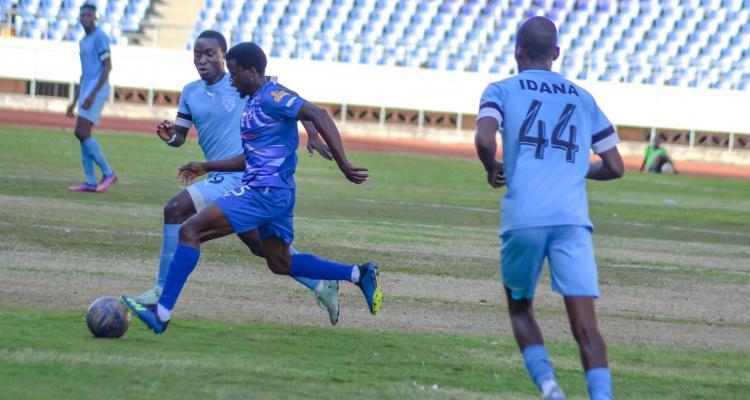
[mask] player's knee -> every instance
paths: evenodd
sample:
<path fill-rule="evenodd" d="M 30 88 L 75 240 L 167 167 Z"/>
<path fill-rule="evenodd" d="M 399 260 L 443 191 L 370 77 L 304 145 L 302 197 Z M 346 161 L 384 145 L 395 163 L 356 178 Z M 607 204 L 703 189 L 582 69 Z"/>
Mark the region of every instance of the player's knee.
<path fill-rule="evenodd" d="M 181 243 L 189 243 L 198 242 L 200 238 L 199 235 L 199 231 L 195 225 L 189 221 L 180 226 L 179 234 L 179 238 Z"/>
<path fill-rule="evenodd" d="M 168 224 L 180 224 L 186 221 L 193 213 L 189 212 L 184 205 L 177 201 L 173 199 L 166 204 L 163 209 L 164 221 Z"/>
<path fill-rule="evenodd" d="M 274 274 L 281 275 L 290 275 L 290 264 L 287 259 L 283 257 L 273 256 L 267 256 L 266 258 L 268 267 Z"/>

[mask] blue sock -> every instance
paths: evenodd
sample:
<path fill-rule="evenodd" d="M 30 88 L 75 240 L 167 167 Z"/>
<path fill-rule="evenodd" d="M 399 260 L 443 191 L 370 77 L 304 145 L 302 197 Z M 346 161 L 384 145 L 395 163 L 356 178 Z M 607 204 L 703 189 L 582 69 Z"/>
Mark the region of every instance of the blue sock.
<path fill-rule="evenodd" d="M 170 311 L 173 310 L 180 293 L 191 272 L 193 271 L 198 262 L 200 255 L 200 250 L 179 243 L 176 250 L 172 261 L 168 269 L 166 279 L 161 296 L 158 303 Z"/>
<path fill-rule="evenodd" d="M 591 400 L 607 400 L 612 399 L 612 381 L 610 372 L 608 368 L 594 368 L 585 372 L 585 376 L 589 394 Z"/>
<path fill-rule="evenodd" d="M 322 280 L 316 279 L 312 279 L 301 277 L 296 276 L 292 276 L 293 279 L 305 286 L 312 291 L 315 292 L 319 285 Z M 291 255 L 295 255 L 299 252 L 291 245 L 289 249 L 291 254 Z"/>
<path fill-rule="evenodd" d="M 541 391 L 541 384 L 547 380 L 551 379 L 555 379 L 553 366 L 550 360 L 546 347 L 543 345 L 531 345 L 526 347 L 522 350 L 522 354 L 525 364 L 530 376 L 537 388 Z"/>
<path fill-rule="evenodd" d="M 85 177 L 85 182 L 90 185 L 96 185 L 97 182 L 94 168 L 93 161 L 86 147 L 81 142 L 80 147 L 82 164 Z"/>
<path fill-rule="evenodd" d="M 102 172 L 104 176 L 111 176 L 113 173 L 104 156 L 97 142 L 93 136 L 91 136 L 83 142 L 82 145 L 85 146 L 94 162 L 98 165 Z"/>
<path fill-rule="evenodd" d="M 352 265 L 347 265 L 328 260 L 322 259 L 312 254 L 294 254 L 292 259 L 290 275 L 314 279 L 341 280 L 351 281 Z"/>
<path fill-rule="evenodd" d="M 164 287 L 169 267 L 179 242 L 179 232 L 180 224 L 163 224 L 163 240 L 160 255 L 160 260 L 157 278 L 156 285 L 160 287 Z"/>

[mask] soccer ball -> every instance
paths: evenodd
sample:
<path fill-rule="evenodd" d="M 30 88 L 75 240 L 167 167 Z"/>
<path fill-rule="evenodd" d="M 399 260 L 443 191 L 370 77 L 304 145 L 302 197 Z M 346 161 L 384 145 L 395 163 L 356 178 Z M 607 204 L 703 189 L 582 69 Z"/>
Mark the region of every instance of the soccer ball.
<path fill-rule="evenodd" d="M 86 319 L 88 328 L 95 337 L 100 338 L 118 338 L 124 335 L 128 328 L 131 315 L 126 306 L 121 302 L 119 298 L 108 296 L 97 298 L 88 308 Z"/>

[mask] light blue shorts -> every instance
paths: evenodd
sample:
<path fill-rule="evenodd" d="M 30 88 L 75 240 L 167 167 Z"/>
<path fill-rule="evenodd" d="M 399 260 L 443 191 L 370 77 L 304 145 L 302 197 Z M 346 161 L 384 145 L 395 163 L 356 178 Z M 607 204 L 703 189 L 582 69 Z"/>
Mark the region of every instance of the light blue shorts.
<path fill-rule="evenodd" d="M 587 226 L 553 226 L 549 227 L 530 228 L 507 231 L 502 234 L 500 271 L 504 285 L 510 289 L 514 300 L 533 299 L 535 288 L 541 272 L 544 260 L 548 259 L 550 269 L 552 289 L 564 296 L 599 297 L 597 267 L 594 259 L 591 232 Z"/>
<path fill-rule="evenodd" d="M 101 89 L 95 99 L 89 108 L 85 110 L 82 107 L 83 102 L 85 101 L 85 98 L 79 100 L 77 112 L 78 112 L 78 116 L 92 122 L 95 126 L 100 120 L 100 118 L 103 107 L 107 100 L 109 95 L 108 90 Z"/>
<path fill-rule="evenodd" d="M 186 188 L 192 199 L 196 212 L 215 202 L 219 198 L 228 192 L 243 185 L 242 180 L 243 172 L 238 173 L 225 173 L 211 174 L 205 179 L 194 183 Z"/>
<path fill-rule="evenodd" d="M 295 200 L 295 190 L 290 188 L 254 187 L 245 185 L 234 189 L 215 201 L 215 203 L 223 212 L 235 233 L 240 234 L 258 228 L 261 240 L 271 237 L 281 238 L 285 243 L 290 243 L 294 240 L 293 215 Z"/>

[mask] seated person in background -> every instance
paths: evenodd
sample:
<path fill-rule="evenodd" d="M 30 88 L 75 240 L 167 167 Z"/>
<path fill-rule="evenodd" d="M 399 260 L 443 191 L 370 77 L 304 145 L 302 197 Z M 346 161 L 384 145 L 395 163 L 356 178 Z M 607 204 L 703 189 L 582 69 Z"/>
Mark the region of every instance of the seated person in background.
<path fill-rule="evenodd" d="M 672 173 L 677 174 L 678 172 L 674 165 L 665 148 L 661 147 L 663 140 L 660 138 L 655 138 L 653 145 L 647 146 L 644 158 L 639 170 L 641 173 L 645 169 L 650 173 Z"/>

